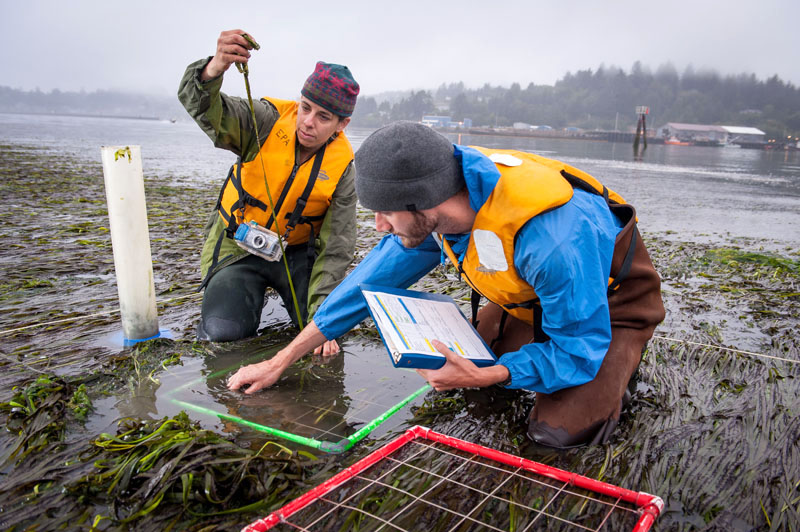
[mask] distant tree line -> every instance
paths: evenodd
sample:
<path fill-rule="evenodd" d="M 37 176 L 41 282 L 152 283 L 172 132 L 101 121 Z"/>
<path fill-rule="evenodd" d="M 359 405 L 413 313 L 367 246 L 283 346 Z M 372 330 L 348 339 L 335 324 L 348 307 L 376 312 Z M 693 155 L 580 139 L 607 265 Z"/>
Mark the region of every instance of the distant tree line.
<path fill-rule="evenodd" d="M 160 96 L 104 90 L 89 92 L 82 91 L 78 92 L 62 91 L 55 89 L 49 92 L 39 90 L 27 91 L 0 86 L 0 112 L 46 114 L 55 114 L 128 117 L 160 119 L 169 119 L 184 116 L 185 112 L 176 97 L 170 98 Z"/>
<path fill-rule="evenodd" d="M 800 89 L 774 75 L 763 82 L 751 74 L 722 76 L 713 70 L 694 70 L 690 65 L 680 75 L 672 64 L 661 65 L 654 73 L 637 61 L 628 73 L 618 67 L 601 67 L 568 73 L 553 85 L 529 85 L 524 89 L 516 82 L 508 88 L 487 84 L 477 89 L 467 89 L 462 82 L 441 85 L 436 91 L 412 91 L 394 103 L 375 97 L 360 97 L 353 118 L 354 125 L 377 126 L 396 120 L 420 120 L 424 114 L 449 115 L 456 122 L 468 117 L 474 126 L 510 126 L 517 122 L 561 128 L 570 126 L 586 129 L 626 130 L 636 126 L 635 106 L 644 105 L 650 108 L 649 127 L 663 125 L 668 122 L 698 123 L 758 127 L 773 139 L 787 135 L 800 136 Z"/>
<path fill-rule="evenodd" d="M 353 125 L 375 127 L 397 120 L 419 120 L 426 114 L 449 115 L 456 122 L 468 117 L 474 126 L 510 126 L 517 122 L 561 128 L 570 127 L 626 131 L 636 125 L 635 106 L 649 106 L 648 128 L 652 129 L 668 122 L 678 122 L 758 127 L 767 133 L 768 137 L 779 139 L 785 135 L 800 136 L 800 89 L 774 75 L 766 80 L 759 80 L 753 73 L 723 76 L 712 70 L 696 70 L 689 66 L 681 74 L 670 64 L 661 65 L 654 73 L 637 61 L 628 73 L 615 66 L 583 70 L 567 74 L 553 85 L 529 85 L 523 89 L 517 82 L 507 88 L 488 84 L 476 89 L 467 89 L 463 82 L 443 84 L 437 89 L 387 93 L 360 97 L 353 116 Z M 189 119 L 176 97 L 154 96 L 103 90 L 93 92 L 25 91 L 0 86 L 0 112 L 76 114 L 172 119 Z"/>

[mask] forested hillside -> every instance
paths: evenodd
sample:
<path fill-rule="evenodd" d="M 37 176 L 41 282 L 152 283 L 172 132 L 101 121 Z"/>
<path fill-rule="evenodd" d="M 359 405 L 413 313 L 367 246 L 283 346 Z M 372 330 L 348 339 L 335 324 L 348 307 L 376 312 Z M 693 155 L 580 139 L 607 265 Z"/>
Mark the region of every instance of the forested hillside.
<path fill-rule="evenodd" d="M 668 122 L 679 122 L 759 127 L 771 138 L 781 139 L 788 135 L 800 136 L 800 89 L 775 75 L 765 80 L 757 79 L 754 74 L 722 75 L 713 71 L 688 68 L 681 73 L 669 64 L 658 67 L 654 73 L 637 61 L 628 72 L 618 67 L 602 67 L 569 73 L 552 85 L 529 85 L 523 89 L 517 82 L 509 87 L 495 86 L 488 83 L 479 88 L 468 88 L 461 82 L 443 84 L 436 90 L 416 90 L 369 96 L 369 87 L 363 87 L 353 118 L 353 125 L 373 127 L 397 120 L 420 120 L 423 114 L 449 115 L 456 122 L 468 117 L 474 126 L 510 126 L 517 122 L 561 128 L 576 127 L 585 129 L 626 130 L 636 124 L 635 106 L 644 105 L 650 107 L 649 126 L 653 129 Z M 189 119 L 175 97 L 132 94 L 115 91 L 75 92 L 24 91 L 0 86 L 0 112 L 79 114 L 170 119 Z"/>
<path fill-rule="evenodd" d="M 626 129 L 636 125 L 635 106 L 649 105 L 651 115 L 647 120 L 654 126 L 675 122 L 749 126 L 758 127 L 774 138 L 800 134 L 800 90 L 791 83 L 784 82 L 776 75 L 766 80 L 759 80 L 752 74 L 724 76 L 710 70 L 696 71 L 689 67 L 681 74 L 671 65 L 663 65 L 653 72 L 636 62 L 629 73 L 618 67 L 603 67 L 568 73 L 553 85 L 529 85 L 523 89 L 518 83 L 505 88 L 486 83 L 482 88 L 468 89 L 461 83 L 442 84 L 437 90 L 413 91 L 399 101 L 378 103 L 379 98 L 361 98 L 353 122 L 365 125 L 378 125 L 395 119 L 419 120 L 423 114 L 445 114 L 457 122 L 470 117 L 474 126 L 511 126 L 515 121 L 560 128 L 572 126 L 587 129 Z"/>

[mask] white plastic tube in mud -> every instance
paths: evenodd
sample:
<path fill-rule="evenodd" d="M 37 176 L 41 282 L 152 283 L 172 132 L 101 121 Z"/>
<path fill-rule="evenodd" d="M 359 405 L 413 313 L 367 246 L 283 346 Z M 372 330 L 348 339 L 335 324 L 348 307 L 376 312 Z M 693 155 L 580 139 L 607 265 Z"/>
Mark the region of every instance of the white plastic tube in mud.
<path fill-rule="evenodd" d="M 140 340 L 157 336 L 159 332 L 145 196 L 140 146 L 102 146 L 101 151 L 114 260 L 123 330 L 125 340 Z"/>

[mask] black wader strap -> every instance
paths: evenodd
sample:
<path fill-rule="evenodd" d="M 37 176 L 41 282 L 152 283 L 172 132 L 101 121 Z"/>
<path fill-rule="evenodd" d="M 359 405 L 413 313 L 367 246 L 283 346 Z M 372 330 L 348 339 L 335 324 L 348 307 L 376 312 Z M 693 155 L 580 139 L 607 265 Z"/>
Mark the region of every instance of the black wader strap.
<path fill-rule="evenodd" d="M 308 224 L 310 229 L 307 247 L 307 263 L 308 277 L 310 278 L 316 256 L 315 238 L 316 238 L 313 222 L 323 218 L 323 216 L 304 217 L 302 214 L 308 199 L 313 188 L 320 170 L 325 150 L 327 145 L 323 145 L 316 153 L 311 171 L 306 185 L 291 214 L 285 215 L 288 219 L 286 226 L 286 230 L 283 239 L 287 240 L 290 232 L 295 228 L 298 223 Z M 290 183 L 288 182 L 282 194 L 281 204 Z"/>
<path fill-rule="evenodd" d="M 199 286 L 196 291 L 200 293 L 207 285 L 214 272 L 216 267 L 219 262 L 219 253 L 223 239 L 227 234 L 231 239 L 238 225 L 235 221 L 235 217 L 231 216 L 222 209 L 221 204 L 222 198 L 226 187 L 229 181 L 233 183 L 239 193 L 241 194 L 241 158 L 238 159 L 238 175 L 234 179 L 234 165 L 232 165 L 221 188 L 215 208 L 223 217 L 227 224 L 226 229 L 221 233 L 216 242 L 212 256 L 212 262 L 206 275 Z"/>
<path fill-rule="evenodd" d="M 622 219 L 623 223 L 627 223 L 628 220 L 623 219 L 615 209 L 621 206 L 609 198 L 609 191 L 604 184 L 601 194 L 585 181 L 561 169 L 561 174 L 574 188 L 578 188 L 596 195 L 601 195 L 610 207 L 612 211 L 618 219 Z M 634 230 L 632 234 L 630 246 L 626 253 L 625 258 L 618 274 L 608 287 L 607 292 L 608 296 L 612 295 L 629 273 L 632 264 L 638 233 L 634 224 Z"/>
<path fill-rule="evenodd" d="M 230 178 L 237 192 L 238 198 L 236 202 L 231 207 L 230 213 L 226 213 L 223 209 L 220 208 L 220 212 L 226 217 L 227 225 L 225 232 L 229 238 L 233 238 L 233 236 L 238 227 L 234 213 L 237 210 L 244 207 L 243 200 L 245 192 L 241 182 L 241 171 L 243 163 L 241 156 L 237 159 L 235 176 L 231 170 Z M 222 194 L 219 198 L 221 203 Z"/>
<path fill-rule="evenodd" d="M 234 164 L 230 168 L 226 178 L 223 183 L 218 196 L 218 200 L 216 204 L 216 209 L 219 210 L 221 206 L 221 201 L 226 187 L 228 182 L 232 180 L 234 173 Z"/>
<path fill-rule="evenodd" d="M 315 241 L 316 237 L 315 230 L 313 223 L 323 219 L 325 215 L 320 215 L 318 216 L 313 216 L 309 217 L 303 216 L 298 219 L 298 224 L 308 224 L 310 229 L 307 247 L 307 256 L 308 260 L 307 263 L 309 280 L 314 262 L 316 259 L 316 250 Z M 287 218 L 290 216 L 287 213 Z"/>
<path fill-rule="evenodd" d="M 224 192 L 229 182 L 233 182 L 238 194 L 241 194 L 240 178 L 241 158 L 238 160 L 239 166 L 239 178 L 238 185 L 234 175 L 234 169 L 235 165 L 232 165 L 225 180 L 222 185 L 216 205 L 216 209 L 222 216 L 227 225 L 225 231 L 231 239 L 238 225 L 235 221 L 235 217 L 224 211 L 221 204 Z M 208 282 L 205 279 L 200 289 Z M 218 242 L 217 247 L 220 246 Z"/>
<path fill-rule="evenodd" d="M 307 183 L 290 216 L 286 226 L 286 231 L 284 238 L 288 237 L 289 232 L 293 230 L 297 223 L 299 222 L 306 204 L 314 185 L 320 170 L 326 147 L 324 144 L 316 153 L 311 171 Z"/>
<path fill-rule="evenodd" d="M 638 230 L 635 223 L 631 235 L 631 241 L 622 264 L 618 273 L 615 277 L 612 283 L 608 286 L 607 295 L 610 297 L 628 275 L 632 265 L 637 239 Z"/>
<path fill-rule="evenodd" d="M 490 349 L 494 349 L 495 344 L 501 340 L 503 336 L 504 329 L 506 322 L 509 313 L 504 309 L 500 319 L 499 325 L 498 332 L 497 336 L 491 341 L 490 345 Z"/>
<path fill-rule="evenodd" d="M 543 310 L 540 302 L 537 298 L 532 300 L 518 304 L 511 303 L 511 304 L 504 305 L 504 309 L 524 308 L 533 310 L 533 339 L 534 343 L 540 343 L 548 341 L 551 338 L 543 331 L 542 324 Z"/>
<path fill-rule="evenodd" d="M 309 239 L 307 247 L 307 270 L 309 281 L 310 279 L 314 263 L 316 258 L 315 237 L 315 233 L 313 224 L 309 221 L 308 223 L 310 227 Z"/>
<path fill-rule="evenodd" d="M 295 179 L 298 169 L 296 162 L 291 173 L 286 182 L 277 201 L 275 202 L 273 212 L 272 211 L 265 226 L 268 230 L 273 223 L 278 212 L 280 212 L 286 197 Z M 277 233 L 278 229 L 276 225 L 275 232 Z"/>
<path fill-rule="evenodd" d="M 478 314 L 480 300 L 482 295 L 474 289 L 472 289 L 471 296 L 472 323 L 473 327 L 477 328 L 478 326 L 477 314 Z"/>
<path fill-rule="evenodd" d="M 534 343 L 542 343 L 550 340 L 550 337 L 544 332 L 542 327 L 543 311 L 541 304 L 537 301 L 533 308 L 533 321 Z"/>
<path fill-rule="evenodd" d="M 223 239 L 225 236 L 225 232 L 221 232 L 216 242 L 212 257 L 212 262 L 206 275 L 197 290 L 198 293 L 203 290 L 207 285 L 210 279 L 214 273 L 216 267 L 218 263 L 219 253 Z"/>

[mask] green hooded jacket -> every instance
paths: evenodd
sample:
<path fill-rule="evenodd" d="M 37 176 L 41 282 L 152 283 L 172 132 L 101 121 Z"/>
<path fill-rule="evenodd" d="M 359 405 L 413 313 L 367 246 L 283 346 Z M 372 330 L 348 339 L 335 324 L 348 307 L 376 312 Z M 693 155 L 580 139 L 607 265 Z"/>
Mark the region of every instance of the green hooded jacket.
<path fill-rule="evenodd" d="M 222 76 L 203 82 L 199 77 L 211 57 L 194 62 L 188 66 L 180 83 L 178 94 L 179 99 L 187 111 L 218 148 L 227 149 L 247 162 L 255 158 L 279 117 L 277 110 L 266 100 L 253 101 L 260 139 L 256 140 L 248 100 L 229 96 L 221 92 Z M 342 279 L 354 256 L 356 233 L 356 207 L 357 199 L 354 186 L 355 170 L 352 161 L 340 179 L 333 195 L 316 242 L 317 257 L 312 270 L 309 284 L 307 308 L 309 319 L 324 299 Z M 225 227 L 216 209 L 211 214 L 205 228 L 205 240 L 201 254 L 201 276 L 205 279 L 213 262 L 214 249 Z M 223 236 L 218 255 L 218 261 L 210 275 L 248 255 L 248 252 L 239 247 L 232 239 Z"/>

